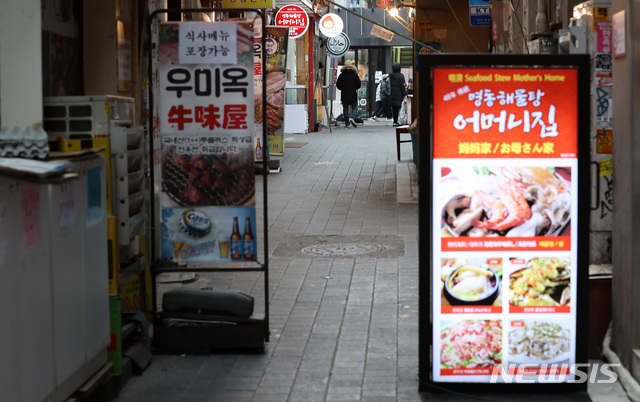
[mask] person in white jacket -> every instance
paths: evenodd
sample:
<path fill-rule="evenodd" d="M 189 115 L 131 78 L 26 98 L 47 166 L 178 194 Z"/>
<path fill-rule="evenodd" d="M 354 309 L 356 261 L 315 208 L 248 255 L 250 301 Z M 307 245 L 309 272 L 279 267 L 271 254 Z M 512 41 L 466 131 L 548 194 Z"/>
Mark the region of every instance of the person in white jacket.
<path fill-rule="evenodd" d="M 376 101 L 380 98 L 380 105 L 372 118 L 373 120 L 377 121 L 380 116 L 384 113 L 388 120 L 391 116 L 391 112 L 389 103 L 390 87 L 388 81 L 389 74 L 384 74 L 381 78 L 381 80 L 376 91 Z"/>
<path fill-rule="evenodd" d="M 375 102 L 376 100 L 376 110 L 373 114 L 372 116 L 375 117 L 382 107 L 381 97 L 380 95 L 381 85 L 383 80 L 382 76 L 381 76 L 378 82 L 376 93 Z"/>

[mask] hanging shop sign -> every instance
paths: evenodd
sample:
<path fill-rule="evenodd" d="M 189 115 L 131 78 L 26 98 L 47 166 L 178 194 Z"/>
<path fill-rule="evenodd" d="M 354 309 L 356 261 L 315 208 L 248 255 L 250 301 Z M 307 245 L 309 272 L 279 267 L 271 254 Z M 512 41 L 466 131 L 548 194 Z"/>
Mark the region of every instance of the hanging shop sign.
<path fill-rule="evenodd" d="M 469 6 L 470 26 L 477 27 L 491 26 L 491 4 L 490 0 L 469 0 Z"/>
<path fill-rule="evenodd" d="M 344 25 L 342 19 L 336 14 L 330 13 L 325 15 L 320 19 L 319 28 L 321 33 L 327 37 L 330 38 L 338 36 L 342 32 Z"/>
<path fill-rule="evenodd" d="M 156 84 L 158 109 L 157 120 L 160 140 L 161 194 L 161 243 L 162 257 L 175 262 L 201 262 L 239 260 L 255 260 L 255 183 L 253 142 L 254 126 L 253 44 L 254 32 L 250 22 L 173 22 L 159 25 L 158 55 Z"/>
<path fill-rule="evenodd" d="M 545 382 L 543 377 L 554 376 L 556 382 L 565 385 L 576 382 L 576 363 L 586 363 L 586 308 L 584 283 L 587 277 L 589 192 L 588 151 L 588 57 L 558 59 L 540 66 L 532 59 L 513 67 L 502 61 L 477 64 L 473 61 L 439 64 L 440 55 L 420 56 L 421 76 L 432 77 L 430 93 L 422 92 L 421 99 L 431 98 L 432 114 L 428 106 L 419 121 L 432 121 L 432 142 L 420 149 L 432 157 L 431 162 L 419 165 L 431 179 L 429 220 L 424 238 L 431 239 L 426 265 L 420 264 L 430 278 L 429 288 L 433 319 L 429 332 L 433 356 L 429 369 L 431 381 L 438 383 L 513 383 L 524 376 L 529 383 Z M 423 138 L 431 138 L 426 131 Z"/>
<path fill-rule="evenodd" d="M 374 24 L 371 29 L 370 34 L 374 36 L 384 40 L 388 42 L 391 42 L 394 36 L 393 32 L 379 25 L 375 24 Z"/>
<path fill-rule="evenodd" d="M 326 50 L 328 55 L 332 58 L 339 58 L 347 52 L 350 46 L 350 41 L 346 33 L 342 32 L 337 36 L 327 39 Z"/>
<path fill-rule="evenodd" d="M 289 28 L 289 39 L 295 39 L 304 35 L 308 29 L 309 23 L 309 17 L 302 7 L 295 5 L 288 5 L 281 8 L 276 15 L 276 25 Z"/>

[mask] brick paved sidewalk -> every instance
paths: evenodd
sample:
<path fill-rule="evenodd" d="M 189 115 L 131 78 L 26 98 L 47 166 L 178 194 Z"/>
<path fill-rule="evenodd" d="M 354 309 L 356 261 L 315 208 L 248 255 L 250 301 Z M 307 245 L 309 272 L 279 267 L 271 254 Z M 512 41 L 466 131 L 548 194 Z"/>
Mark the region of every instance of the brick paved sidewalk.
<path fill-rule="evenodd" d="M 410 170 L 411 143 L 403 144 L 401 163 L 396 160 L 395 136 L 390 122 L 367 123 L 360 127 L 285 137 L 285 141 L 308 142 L 300 148 L 285 148 L 285 155 L 280 157 L 282 173 L 268 175 L 271 338 L 264 355 L 218 354 L 206 356 L 155 356 L 143 375 L 131 378 L 116 400 L 120 402 L 228 401 L 419 401 L 429 396 L 419 394 L 416 378 L 418 370 L 418 205 L 406 186 L 415 186 L 415 170 Z M 261 273 L 216 273 L 203 275 L 191 286 L 242 291 L 255 295 L 258 314 L 264 305 Z M 317 247 L 319 236 L 325 236 L 326 243 L 372 247 L 389 245 L 388 249 L 368 255 L 305 255 L 285 247 L 284 242 Z M 262 206 L 258 201 L 259 226 L 264 217 Z M 446 400 L 469 400 L 447 396 Z M 257 190 L 263 190 L 258 176 Z"/>

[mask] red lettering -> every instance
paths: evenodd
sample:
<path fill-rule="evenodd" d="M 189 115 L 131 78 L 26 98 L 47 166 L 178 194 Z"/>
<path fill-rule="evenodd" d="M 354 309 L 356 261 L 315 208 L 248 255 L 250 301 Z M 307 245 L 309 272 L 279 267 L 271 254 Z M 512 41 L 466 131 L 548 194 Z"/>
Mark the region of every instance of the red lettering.
<path fill-rule="evenodd" d="M 168 121 L 170 123 L 178 123 L 178 130 L 184 130 L 185 123 L 192 123 L 193 119 L 189 117 L 193 112 L 189 109 L 185 109 L 183 105 L 177 106 L 172 106 L 169 112 L 169 116 Z"/>

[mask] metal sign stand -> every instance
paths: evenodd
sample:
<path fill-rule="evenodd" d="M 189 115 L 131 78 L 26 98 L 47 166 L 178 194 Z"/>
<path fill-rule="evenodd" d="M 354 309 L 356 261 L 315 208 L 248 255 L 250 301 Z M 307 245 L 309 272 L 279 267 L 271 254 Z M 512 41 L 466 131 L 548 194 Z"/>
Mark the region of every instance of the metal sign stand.
<path fill-rule="evenodd" d="M 238 267 L 232 267 L 227 262 L 224 267 L 199 262 L 197 266 L 181 265 L 159 258 L 158 239 L 160 226 L 159 213 L 155 200 L 157 191 L 154 181 L 154 172 L 160 168 L 151 163 L 150 232 L 150 260 L 152 276 L 153 308 L 153 315 L 156 326 L 154 330 L 154 344 L 158 345 L 158 337 L 163 336 L 159 353 L 187 353 L 192 350 L 197 353 L 207 352 L 207 345 L 212 350 L 244 349 L 263 352 L 265 342 L 269 342 L 269 311 L 268 226 L 267 177 L 269 169 L 267 158 L 262 159 L 263 192 L 263 228 L 264 262 L 254 261 L 258 266 L 249 266 L 245 263 Z M 208 320 L 209 326 L 193 327 L 179 327 L 167 327 L 167 330 L 174 328 L 172 332 L 162 332 L 162 325 L 158 326 L 158 320 L 156 286 L 156 277 L 159 273 L 186 272 L 262 272 L 264 279 L 264 319 L 258 319 L 216 315 L 212 316 L 193 314 L 179 316 L 180 319 Z M 160 15 L 195 13 L 232 12 L 255 12 L 260 19 L 263 33 L 265 29 L 265 15 L 263 10 L 251 8 L 202 8 L 200 9 L 159 9 L 149 14 L 147 26 L 149 35 L 148 40 L 149 57 L 148 68 L 149 89 L 150 133 L 149 150 L 152 160 L 154 153 L 154 117 L 154 94 L 152 89 L 153 67 L 153 54 L 152 27 L 160 22 L 155 19 Z M 267 144 L 267 116 L 266 107 L 262 107 L 262 144 Z M 266 75 L 265 35 L 262 35 L 262 72 Z M 188 350 L 177 349 L 163 350 L 165 345 L 174 345 L 181 342 Z M 266 106 L 266 79 L 262 79 L 262 103 Z M 188 349 L 194 343 L 199 344 L 200 350 Z M 262 338 L 258 345 L 256 337 L 258 333 Z M 225 321 L 230 325 L 224 327 Z M 243 333 L 242 328 L 247 329 Z"/>

